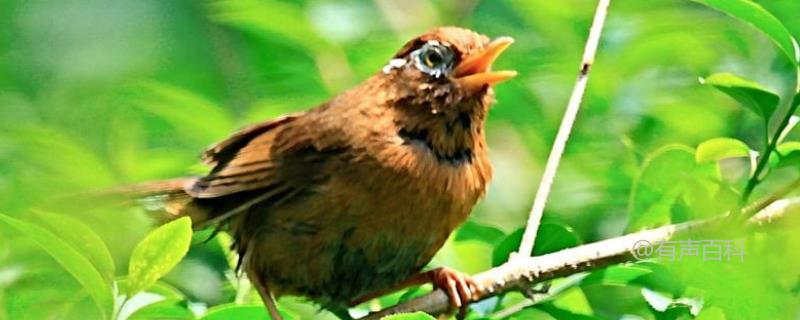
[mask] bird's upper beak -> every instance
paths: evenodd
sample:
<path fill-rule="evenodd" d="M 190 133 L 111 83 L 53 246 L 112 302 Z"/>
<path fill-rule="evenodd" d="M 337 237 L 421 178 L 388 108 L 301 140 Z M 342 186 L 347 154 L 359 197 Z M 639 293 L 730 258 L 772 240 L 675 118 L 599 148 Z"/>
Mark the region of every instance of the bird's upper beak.
<path fill-rule="evenodd" d="M 469 57 L 457 65 L 454 74 L 455 79 L 462 87 L 470 92 L 476 92 L 488 85 L 494 85 L 517 75 L 517 71 L 491 71 L 491 67 L 493 63 L 500 55 L 500 54 L 512 44 L 514 40 L 510 37 L 501 37 L 492 41 L 485 49 L 474 55 Z"/>

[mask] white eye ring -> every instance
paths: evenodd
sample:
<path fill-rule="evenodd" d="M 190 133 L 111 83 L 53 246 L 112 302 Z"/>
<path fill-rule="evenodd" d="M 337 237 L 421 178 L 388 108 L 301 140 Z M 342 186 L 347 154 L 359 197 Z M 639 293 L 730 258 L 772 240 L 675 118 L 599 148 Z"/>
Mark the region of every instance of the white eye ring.
<path fill-rule="evenodd" d="M 406 59 L 397 58 L 389 61 L 389 63 L 383 67 L 382 71 L 384 74 L 388 74 L 392 72 L 392 70 L 400 68 L 406 65 L 407 63 Z"/>
<path fill-rule="evenodd" d="M 417 69 L 435 78 L 440 78 L 443 76 L 448 75 L 452 70 L 454 61 L 454 53 L 449 47 L 441 44 L 435 40 L 430 40 L 420 48 L 412 52 L 411 55 L 414 65 Z"/>

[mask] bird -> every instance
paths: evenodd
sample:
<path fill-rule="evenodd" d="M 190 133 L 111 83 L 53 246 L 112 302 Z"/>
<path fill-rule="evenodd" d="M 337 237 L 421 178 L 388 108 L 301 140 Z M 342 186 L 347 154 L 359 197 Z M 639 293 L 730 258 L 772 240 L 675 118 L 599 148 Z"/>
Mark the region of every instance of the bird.
<path fill-rule="evenodd" d="M 211 169 L 206 175 L 143 183 L 127 187 L 126 192 L 142 199 L 156 199 L 160 205 L 146 209 L 159 212 L 164 221 L 189 216 L 195 228 L 217 227 L 232 234 L 234 251 L 239 254 L 239 266 L 254 285 L 273 319 L 280 319 L 275 297 L 290 295 L 303 296 L 343 318 L 348 318 L 347 308 L 395 290 L 428 282 L 446 291 L 453 309 L 465 307 L 482 288 L 466 274 L 443 266 L 423 271 L 452 232 L 465 220 L 486 191 L 492 175 L 484 129 L 490 107 L 495 101 L 494 86 L 517 75 L 515 71 L 492 71 L 492 64 L 514 41 L 509 37 L 491 38 L 467 29 L 449 26 L 435 28 L 408 41 L 376 73 L 354 87 L 307 111 L 291 114 L 243 128 L 208 148 L 200 157 Z"/>

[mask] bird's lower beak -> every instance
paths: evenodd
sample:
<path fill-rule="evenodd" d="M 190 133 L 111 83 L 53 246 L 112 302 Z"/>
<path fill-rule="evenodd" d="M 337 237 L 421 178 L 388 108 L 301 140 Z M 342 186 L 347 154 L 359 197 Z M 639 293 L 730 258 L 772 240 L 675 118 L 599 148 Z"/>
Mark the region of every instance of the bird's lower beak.
<path fill-rule="evenodd" d="M 482 89 L 486 86 L 494 85 L 517 75 L 517 71 L 491 71 L 491 67 L 493 63 L 500 55 L 500 54 L 512 44 L 514 40 L 510 37 L 501 37 L 494 40 L 481 52 L 462 61 L 456 68 L 454 72 L 455 80 L 459 83 L 461 87 L 471 92 L 476 92 Z"/>

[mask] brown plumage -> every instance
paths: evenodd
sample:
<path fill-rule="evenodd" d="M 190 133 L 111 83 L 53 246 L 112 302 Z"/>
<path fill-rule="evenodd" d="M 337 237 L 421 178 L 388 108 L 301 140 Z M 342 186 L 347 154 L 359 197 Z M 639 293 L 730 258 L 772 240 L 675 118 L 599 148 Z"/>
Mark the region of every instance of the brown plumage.
<path fill-rule="evenodd" d="M 505 37 L 492 42 L 487 37 L 458 27 L 437 28 L 407 43 L 382 70 L 354 88 L 313 109 L 248 127 L 208 149 L 202 159 L 214 168 L 207 176 L 142 185 L 138 190 L 144 194 L 159 195 L 166 200 L 162 210 L 172 216 L 190 215 L 197 227 L 221 224 L 231 232 L 243 266 L 273 313 L 275 309 L 269 293 L 305 296 L 334 311 L 396 287 L 428 281 L 447 288 L 456 307 L 476 289 L 469 279 L 449 269 L 437 269 L 431 273 L 418 274 L 483 195 L 492 172 L 484 136 L 484 124 L 495 95 L 490 86 L 515 75 L 512 71 L 491 72 L 491 63 L 512 41 Z"/>

